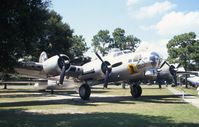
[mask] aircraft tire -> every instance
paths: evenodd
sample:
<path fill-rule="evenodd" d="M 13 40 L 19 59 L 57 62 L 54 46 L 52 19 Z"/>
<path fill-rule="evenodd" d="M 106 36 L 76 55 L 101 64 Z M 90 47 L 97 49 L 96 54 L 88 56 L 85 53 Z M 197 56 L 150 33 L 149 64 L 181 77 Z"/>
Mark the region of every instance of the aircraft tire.
<path fill-rule="evenodd" d="M 142 92 L 142 87 L 141 89 L 140 85 L 134 85 L 130 87 L 131 90 L 130 91 L 133 98 L 137 98 L 141 96 Z"/>
<path fill-rule="evenodd" d="M 89 100 L 89 99 L 91 92 L 90 86 L 88 84 L 84 84 L 80 86 L 79 91 L 79 95 L 81 98 L 81 99 L 85 100 Z"/>

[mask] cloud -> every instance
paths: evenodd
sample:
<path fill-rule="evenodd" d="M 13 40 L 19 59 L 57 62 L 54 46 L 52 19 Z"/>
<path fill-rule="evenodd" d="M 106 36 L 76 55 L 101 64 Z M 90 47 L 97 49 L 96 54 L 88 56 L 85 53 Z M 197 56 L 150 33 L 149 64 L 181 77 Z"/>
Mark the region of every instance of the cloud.
<path fill-rule="evenodd" d="M 199 32 L 199 12 L 190 12 L 186 13 L 182 12 L 174 12 L 174 11 L 172 12 L 167 14 L 163 17 L 162 18 L 156 25 L 153 25 L 153 29 L 154 27 L 158 32 L 158 34 L 163 35 L 174 35 L 183 33 L 192 31 L 195 32 Z"/>
<path fill-rule="evenodd" d="M 176 7 L 176 5 L 169 2 L 169 1 L 166 1 L 162 2 L 157 2 L 151 5 L 142 7 L 136 12 L 136 17 L 137 19 L 141 19 L 152 18 L 160 14 L 163 14 L 171 10 Z M 129 4 L 131 4 L 130 1 Z"/>
<path fill-rule="evenodd" d="M 173 11 L 163 16 L 158 23 L 152 25 L 146 26 L 148 25 L 143 25 L 139 26 L 140 29 L 144 31 L 146 31 L 155 30 L 157 34 L 164 36 L 172 36 L 180 34 L 189 32 L 193 32 L 198 33 L 199 31 L 199 12 L 177 12 Z"/>
<path fill-rule="evenodd" d="M 136 4 L 136 2 L 137 4 L 139 0 L 127 0 L 127 6 L 132 6 Z"/>
<path fill-rule="evenodd" d="M 136 51 L 138 52 L 147 51 L 155 51 L 159 53 L 163 59 L 166 59 L 168 56 L 166 44 L 167 44 L 169 39 L 161 39 L 163 40 L 155 41 L 142 41 L 140 45 L 139 46 Z"/>
<path fill-rule="evenodd" d="M 155 26 L 153 25 L 148 26 L 144 25 L 142 25 L 138 27 L 140 28 L 140 29 L 144 31 L 147 31 L 155 29 Z"/>

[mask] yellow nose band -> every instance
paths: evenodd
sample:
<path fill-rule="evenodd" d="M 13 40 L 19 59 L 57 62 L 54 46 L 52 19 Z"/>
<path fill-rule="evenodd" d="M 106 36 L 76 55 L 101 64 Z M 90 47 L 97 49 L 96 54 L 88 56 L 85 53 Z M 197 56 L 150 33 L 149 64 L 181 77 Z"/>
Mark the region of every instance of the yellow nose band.
<path fill-rule="evenodd" d="M 138 70 L 136 66 L 137 65 L 131 64 L 128 65 L 128 70 L 130 74 L 134 74 L 134 73 L 138 72 Z"/>

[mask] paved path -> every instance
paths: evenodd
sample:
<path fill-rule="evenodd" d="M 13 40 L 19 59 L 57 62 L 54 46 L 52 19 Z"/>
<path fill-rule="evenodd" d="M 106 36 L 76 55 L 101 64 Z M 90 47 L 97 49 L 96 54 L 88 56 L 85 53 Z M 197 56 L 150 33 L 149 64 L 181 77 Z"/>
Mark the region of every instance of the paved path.
<path fill-rule="evenodd" d="M 199 108 L 199 98 L 198 98 L 195 96 L 190 95 L 190 94 L 183 93 L 183 91 L 176 90 L 175 88 L 169 87 L 168 88 L 173 94 L 181 96 L 184 101 L 189 103 L 198 108 Z M 182 95 L 184 94 L 184 96 Z"/>

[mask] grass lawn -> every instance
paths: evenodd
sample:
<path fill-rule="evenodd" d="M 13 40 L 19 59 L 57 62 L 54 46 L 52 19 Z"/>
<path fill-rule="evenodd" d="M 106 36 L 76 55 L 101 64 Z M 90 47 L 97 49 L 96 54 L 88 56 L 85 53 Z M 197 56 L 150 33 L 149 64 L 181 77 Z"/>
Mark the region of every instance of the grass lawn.
<path fill-rule="evenodd" d="M 188 94 L 192 94 L 191 95 L 199 97 L 196 89 L 198 89 L 190 86 L 187 88 L 184 87 L 186 86 L 179 86 L 174 88 L 178 89 L 176 90 L 183 91 Z"/>
<path fill-rule="evenodd" d="M 26 90 L 21 91 L 19 90 L 0 90 L 0 126 L 5 127 L 25 127 L 23 126 L 32 127 L 93 127 L 112 127 L 141 126 L 139 127 L 148 126 L 152 127 L 159 126 L 170 126 L 174 127 L 199 126 L 199 109 L 191 105 L 184 102 L 177 96 L 173 95 L 167 88 L 158 89 L 158 86 L 143 86 L 143 92 L 142 96 L 138 99 L 133 99 L 130 94 L 129 89 L 121 89 L 121 86 L 115 87 L 110 86 L 110 89 L 100 89 L 99 87 L 92 89 L 92 93 L 90 101 L 83 101 L 77 97 L 74 91 L 65 91 L 59 92 L 55 95 L 52 96 L 47 93 L 42 93 L 35 91 Z"/>

